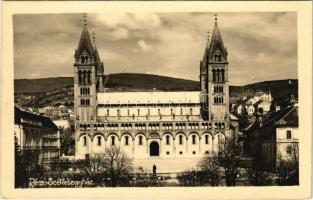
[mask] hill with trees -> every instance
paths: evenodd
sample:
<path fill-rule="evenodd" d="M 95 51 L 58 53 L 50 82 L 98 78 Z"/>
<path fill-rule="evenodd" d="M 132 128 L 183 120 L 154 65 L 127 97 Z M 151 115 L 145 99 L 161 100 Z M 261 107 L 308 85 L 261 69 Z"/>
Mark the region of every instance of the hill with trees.
<path fill-rule="evenodd" d="M 15 103 L 21 106 L 40 107 L 59 104 L 73 106 L 73 87 L 74 81 L 73 77 L 56 77 L 54 78 L 30 79 L 14 79 L 14 85 Z M 116 74 L 110 74 L 105 77 L 105 87 L 109 91 L 113 92 L 120 91 L 127 91 L 131 92 L 138 91 L 150 91 L 154 90 L 161 91 L 200 91 L 200 85 L 198 81 L 189 80 L 169 77 L 149 74 L 123 73 Z M 256 91 L 261 90 L 265 92 L 271 91 L 272 95 L 275 100 L 282 101 L 290 97 L 291 94 L 298 98 L 298 79 L 287 79 L 285 80 L 279 80 L 267 81 L 240 86 L 230 86 L 230 98 L 236 98 L 253 95 Z"/>

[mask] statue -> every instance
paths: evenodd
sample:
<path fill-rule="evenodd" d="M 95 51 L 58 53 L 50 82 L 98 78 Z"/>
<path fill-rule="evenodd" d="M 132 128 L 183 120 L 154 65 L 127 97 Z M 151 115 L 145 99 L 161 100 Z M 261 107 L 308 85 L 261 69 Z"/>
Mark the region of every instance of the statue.
<path fill-rule="evenodd" d="M 155 164 L 153 166 L 153 175 L 156 175 L 156 172 L 157 168 Z"/>

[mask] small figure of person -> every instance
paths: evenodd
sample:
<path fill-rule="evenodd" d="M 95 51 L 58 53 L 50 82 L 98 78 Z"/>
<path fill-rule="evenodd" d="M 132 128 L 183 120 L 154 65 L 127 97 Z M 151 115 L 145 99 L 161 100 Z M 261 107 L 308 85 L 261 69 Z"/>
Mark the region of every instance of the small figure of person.
<path fill-rule="evenodd" d="M 155 177 L 156 173 L 157 168 L 155 164 L 153 166 L 153 174 Z"/>

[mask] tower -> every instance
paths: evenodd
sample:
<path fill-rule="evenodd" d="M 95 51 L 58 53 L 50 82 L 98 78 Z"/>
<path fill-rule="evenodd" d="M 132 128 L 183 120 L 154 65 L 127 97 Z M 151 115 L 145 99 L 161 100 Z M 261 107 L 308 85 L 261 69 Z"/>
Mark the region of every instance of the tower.
<path fill-rule="evenodd" d="M 76 139 L 75 144 L 77 145 L 79 141 L 81 135 L 85 134 L 86 136 L 84 143 L 86 143 L 86 149 L 84 150 L 84 154 L 89 154 L 91 151 L 91 146 L 87 146 L 90 142 L 93 134 L 93 123 L 96 122 L 97 112 L 96 107 L 97 91 L 103 89 L 103 64 L 100 59 L 97 49 L 95 45 L 95 36 L 93 36 L 93 45 L 88 30 L 86 17 L 84 14 L 84 19 L 83 28 L 78 47 L 75 51 L 74 74 L 74 106 L 76 119 L 75 122 L 75 131 Z M 76 152 L 76 156 L 81 153 Z M 78 148 L 75 148 L 77 152 Z"/>
<path fill-rule="evenodd" d="M 200 74 L 201 94 L 200 98 L 201 106 L 201 115 L 204 120 L 212 121 L 215 124 L 221 125 L 227 128 L 229 119 L 229 92 L 228 69 L 228 60 L 227 58 L 228 54 L 226 49 L 223 43 L 222 37 L 219 30 L 217 20 L 217 15 L 215 15 L 215 22 L 212 36 L 210 41 L 208 40 L 203 58 L 200 62 Z"/>

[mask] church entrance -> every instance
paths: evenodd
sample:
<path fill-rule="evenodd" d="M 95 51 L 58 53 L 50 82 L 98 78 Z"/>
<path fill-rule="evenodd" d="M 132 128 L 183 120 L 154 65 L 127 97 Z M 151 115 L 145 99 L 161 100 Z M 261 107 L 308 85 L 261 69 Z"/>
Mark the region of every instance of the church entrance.
<path fill-rule="evenodd" d="M 150 156 L 159 156 L 159 146 L 158 142 L 153 141 L 153 142 L 150 143 Z"/>

